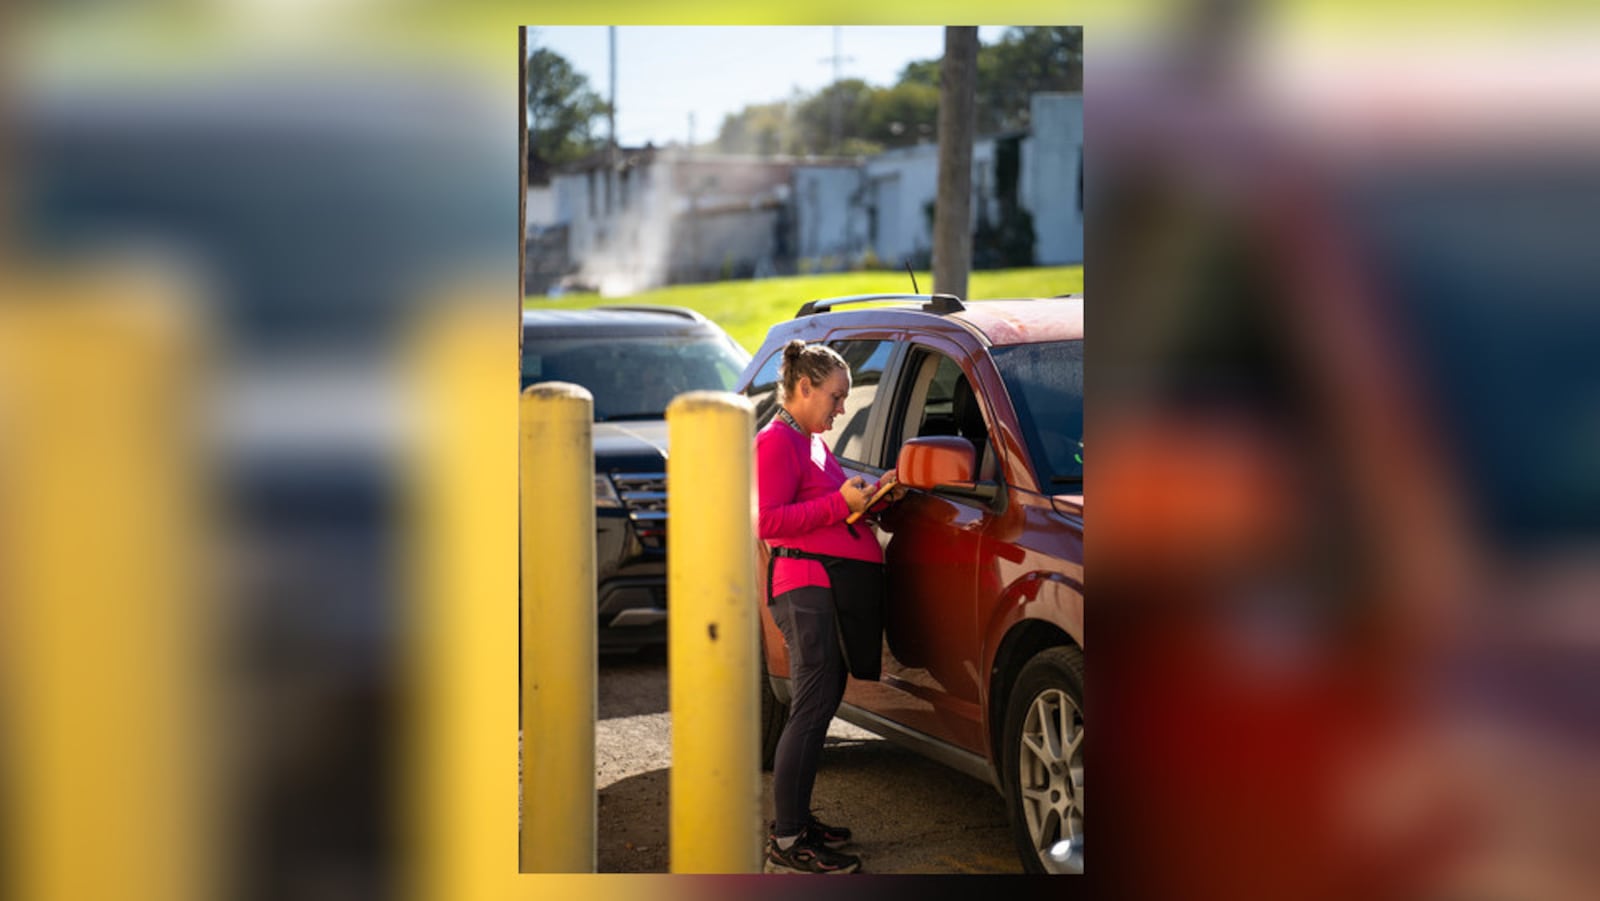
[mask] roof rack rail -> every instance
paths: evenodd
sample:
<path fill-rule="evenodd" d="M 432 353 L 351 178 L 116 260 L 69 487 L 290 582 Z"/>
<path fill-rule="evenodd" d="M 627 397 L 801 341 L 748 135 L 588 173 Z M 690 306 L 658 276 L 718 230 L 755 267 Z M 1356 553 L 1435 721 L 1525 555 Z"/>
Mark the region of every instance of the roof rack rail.
<path fill-rule="evenodd" d="M 850 304 L 880 301 L 912 301 L 921 302 L 924 311 L 941 315 L 965 310 L 966 306 L 958 297 L 948 294 L 921 295 L 917 294 L 871 294 L 822 299 L 810 301 L 804 304 L 796 314 L 796 318 L 830 311 L 839 306 Z"/>
<path fill-rule="evenodd" d="M 706 320 L 704 316 L 697 311 L 684 307 L 665 305 L 633 304 L 621 304 L 617 305 L 600 305 L 593 309 L 600 309 L 633 312 L 661 313 L 676 316 L 698 322 Z"/>

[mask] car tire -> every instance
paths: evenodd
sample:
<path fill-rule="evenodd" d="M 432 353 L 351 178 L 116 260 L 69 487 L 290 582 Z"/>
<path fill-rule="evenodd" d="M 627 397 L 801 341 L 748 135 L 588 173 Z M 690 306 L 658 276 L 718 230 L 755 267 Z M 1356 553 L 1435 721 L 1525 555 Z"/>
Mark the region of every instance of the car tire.
<path fill-rule="evenodd" d="M 770 771 L 773 766 L 778 742 L 788 718 L 789 705 L 779 700 L 774 691 L 767 670 L 765 652 L 763 646 L 760 657 L 759 687 L 760 699 L 760 758 L 762 771 Z"/>
<path fill-rule="evenodd" d="M 1008 699 L 1001 756 L 1001 770 L 1013 838 L 1025 870 L 1030 873 L 1066 873 L 1083 872 L 1083 687 L 1084 663 L 1081 649 L 1063 646 L 1049 648 L 1032 657 L 1021 669 Z"/>

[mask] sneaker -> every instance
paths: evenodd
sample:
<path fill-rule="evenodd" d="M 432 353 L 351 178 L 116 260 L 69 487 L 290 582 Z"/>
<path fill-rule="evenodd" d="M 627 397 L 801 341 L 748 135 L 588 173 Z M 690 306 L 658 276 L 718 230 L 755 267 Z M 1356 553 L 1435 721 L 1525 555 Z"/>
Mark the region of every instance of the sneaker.
<path fill-rule="evenodd" d="M 807 828 L 817 841 L 830 848 L 837 849 L 850 842 L 853 834 L 848 827 L 824 824 L 813 815 Z"/>
<path fill-rule="evenodd" d="M 809 824 L 805 828 L 806 832 L 812 837 L 815 842 L 836 850 L 848 844 L 852 837 L 852 832 L 848 827 L 829 825 L 818 820 L 815 816 L 811 816 Z M 769 822 L 767 833 L 769 840 L 775 838 L 775 822 Z"/>
<path fill-rule="evenodd" d="M 775 838 L 768 840 L 764 868 L 765 873 L 840 874 L 854 873 L 859 870 L 861 862 L 858 857 L 833 850 L 815 841 L 814 835 L 809 830 L 804 832 L 790 848 L 784 849 L 779 846 Z"/>

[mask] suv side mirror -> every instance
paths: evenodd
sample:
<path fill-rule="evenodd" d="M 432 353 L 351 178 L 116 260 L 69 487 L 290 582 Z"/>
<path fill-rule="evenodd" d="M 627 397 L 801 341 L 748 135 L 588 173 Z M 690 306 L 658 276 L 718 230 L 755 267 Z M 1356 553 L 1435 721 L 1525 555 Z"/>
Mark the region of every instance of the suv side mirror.
<path fill-rule="evenodd" d="M 1004 511 L 1006 494 L 996 482 L 974 482 L 976 457 L 973 444 L 967 439 L 957 436 L 929 436 L 910 439 L 902 446 L 897 459 L 898 480 L 901 484 L 946 495 L 982 501 L 998 514 Z"/>
<path fill-rule="evenodd" d="M 928 490 L 943 484 L 972 481 L 974 472 L 975 450 L 969 439 L 956 436 L 931 436 L 910 439 L 902 446 L 897 459 L 898 481 L 908 486 Z"/>

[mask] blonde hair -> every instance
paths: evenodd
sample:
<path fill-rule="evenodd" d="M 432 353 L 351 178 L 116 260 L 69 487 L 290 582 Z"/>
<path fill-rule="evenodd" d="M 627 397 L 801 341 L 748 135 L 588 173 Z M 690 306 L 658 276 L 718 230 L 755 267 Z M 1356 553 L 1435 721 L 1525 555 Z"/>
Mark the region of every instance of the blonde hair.
<path fill-rule="evenodd" d="M 814 387 L 818 387 L 837 369 L 848 371 L 847 364 L 837 352 L 821 344 L 808 345 L 802 339 L 793 339 L 784 346 L 780 366 L 780 379 L 783 399 L 787 400 L 793 396 L 800 377 L 805 376 Z"/>

